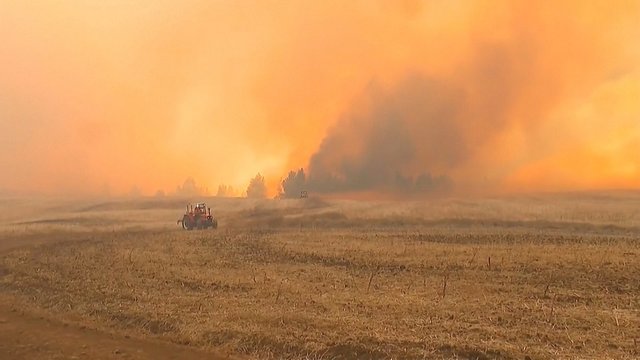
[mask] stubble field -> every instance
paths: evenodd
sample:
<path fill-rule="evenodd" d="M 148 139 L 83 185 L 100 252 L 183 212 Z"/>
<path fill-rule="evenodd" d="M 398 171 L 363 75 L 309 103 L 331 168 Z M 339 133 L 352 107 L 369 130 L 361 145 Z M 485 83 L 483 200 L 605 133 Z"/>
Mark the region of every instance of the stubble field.
<path fill-rule="evenodd" d="M 187 201 L 180 199 L 151 199 L 98 201 L 2 200 L 0 238 L 6 250 L 0 254 L 0 298 L 16 309 L 102 331 L 137 338 L 149 338 L 251 358 L 361 359 L 378 358 L 470 358 L 475 359 L 640 358 L 640 193 L 618 192 L 473 199 L 444 199 L 421 202 L 362 202 L 312 199 L 286 200 L 206 199 L 221 223 L 219 230 L 183 231 L 175 224 Z"/>

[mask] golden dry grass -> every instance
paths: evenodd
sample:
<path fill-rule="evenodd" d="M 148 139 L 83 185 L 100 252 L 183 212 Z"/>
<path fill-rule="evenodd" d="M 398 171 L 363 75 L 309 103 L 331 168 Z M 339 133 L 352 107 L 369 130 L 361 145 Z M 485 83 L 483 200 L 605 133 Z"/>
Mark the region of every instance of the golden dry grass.
<path fill-rule="evenodd" d="M 29 221 L 5 218 L 1 241 L 37 241 L 42 244 L 16 248 L 0 256 L 0 293 L 18 306 L 51 316 L 133 336 L 153 336 L 196 347 L 213 347 L 258 358 L 481 358 L 635 358 L 640 356 L 640 231 L 640 197 L 632 192 L 470 200 L 440 200 L 429 203 L 322 201 L 252 201 L 228 199 L 212 200 L 222 227 L 217 231 L 183 232 L 174 225 L 180 214 L 182 201 L 154 199 L 87 204 L 68 203 Z"/>

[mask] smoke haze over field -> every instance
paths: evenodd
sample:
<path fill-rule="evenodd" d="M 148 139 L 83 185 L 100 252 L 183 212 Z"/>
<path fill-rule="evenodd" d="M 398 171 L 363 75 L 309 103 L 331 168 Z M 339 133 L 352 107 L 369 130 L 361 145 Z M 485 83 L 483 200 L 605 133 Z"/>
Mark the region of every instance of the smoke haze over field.
<path fill-rule="evenodd" d="M 20 2 L 0 1 L 0 190 L 62 194 L 128 193 L 134 187 L 149 195 L 159 190 L 171 191 L 191 176 L 203 187 L 216 190 L 221 183 L 242 190 L 256 173 L 263 174 L 272 196 L 290 169 L 305 168 L 307 186 L 322 192 L 427 192 L 453 188 L 459 191 L 561 190 L 636 187 L 640 185 L 640 13 L 640 0 L 539 2 L 517 1 L 313 1 L 174 1 L 132 2 L 123 0 L 71 2 L 47 1 Z"/>

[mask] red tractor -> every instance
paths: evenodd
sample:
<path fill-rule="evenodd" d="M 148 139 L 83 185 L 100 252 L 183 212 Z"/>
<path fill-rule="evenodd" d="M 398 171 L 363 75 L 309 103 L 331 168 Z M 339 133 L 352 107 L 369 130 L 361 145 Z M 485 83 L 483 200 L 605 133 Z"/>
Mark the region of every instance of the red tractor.
<path fill-rule="evenodd" d="M 216 229 L 218 224 L 216 219 L 214 219 L 211 213 L 211 209 L 206 207 L 205 203 L 197 203 L 199 204 L 191 205 L 193 204 L 188 205 L 185 213 L 182 219 L 177 221 L 178 224 L 182 224 L 183 229 L 187 230 L 198 229 L 205 229 L 210 227 Z"/>

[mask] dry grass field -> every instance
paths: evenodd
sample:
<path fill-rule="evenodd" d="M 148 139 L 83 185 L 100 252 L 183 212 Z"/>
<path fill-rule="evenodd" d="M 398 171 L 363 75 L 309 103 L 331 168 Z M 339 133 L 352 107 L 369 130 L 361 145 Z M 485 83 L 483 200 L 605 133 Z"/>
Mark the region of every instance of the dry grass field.
<path fill-rule="evenodd" d="M 474 199 L 444 199 L 419 202 L 366 202 L 311 199 L 287 200 L 206 199 L 221 223 L 218 230 L 183 231 L 176 223 L 187 201 L 179 199 L 154 199 L 95 201 L 16 199 L 0 200 L 0 244 L 0 298 L 18 310 L 104 332 L 122 334 L 134 338 L 148 338 L 252 358 L 351 359 L 434 359 L 543 359 L 576 358 L 610 359 L 640 358 L 640 193 L 605 192 Z"/>

